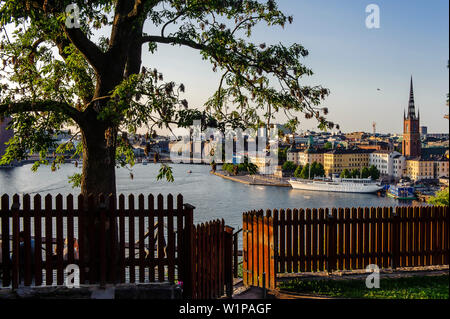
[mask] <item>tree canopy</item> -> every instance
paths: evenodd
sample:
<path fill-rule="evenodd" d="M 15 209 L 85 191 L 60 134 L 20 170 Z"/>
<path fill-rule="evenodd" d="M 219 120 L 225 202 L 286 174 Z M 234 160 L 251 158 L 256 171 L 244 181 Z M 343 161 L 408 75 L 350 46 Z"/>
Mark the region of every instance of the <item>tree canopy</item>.
<path fill-rule="evenodd" d="M 429 198 L 427 202 L 428 202 L 428 204 L 440 206 L 449 206 L 449 189 L 447 186 L 445 189 L 438 191 L 435 195 L 435 196 Z"/>
<path fill-rule="evenodd" d="M 325 171 L 323 165 L 320 163 L 315 162 L 311 164 L 311 169 L 309 163 L 302 167 L 303 166 L 298 166 L 296 170 L 295 169 L 294 177 L 304 179 L 313 179 L 316 177 L 321 177 L 325 176 Z"/>
<path fill-rule="evenodd" d="M 290 161 L 287 161 L 283 164 L 282 169 L 284 171 L 289 172 L 293 172 L 295 171 L 297 167 L 294 163 Z"/>
<path fill-rule="evenodd" d="M 372 165 L 369 169 L 369 175 L 372 179 L 376 180 L 380 178 L 380 173 L 376 166 Z"/>
<path fill-rule="evenodd" d="M 332 128 L 336 125 L 325 118 L 329 110 L 319 106 L 330 91 L 320 86 L 301 85 L 301 79 L 314 73 L 301 62 L 310 52 L 300 44 L 291 45 L 258 43 L 251 42 L 253 28 L 259 24 L 283 28 L 293 22 L 293 18 L 280 11 L 275 1 L 233 0 L 47 0 L 5 0 L 0 2 L 0 18 L 2 39 L 0 45 L 0 58 L 2 62 L 0 92 L 0 116 L 12 116 L 12 127 L 16 132 L 1 163 L 25 159 L 32 153 L 41 154 L 35 169 L 41 164 L 49 164 L 45 156 L 49 149 L 56 146 L 53 135 L 68 127 L 75 127 L 73 135 L 80 135 L 82 142 L 74 153 L 83 155 L 83 172 L 77 180 L 85 193 L 115 192 L 115 165 L 133 165 L 134 157 L 126 136 L 145 126 L 151 135 L 155 128 L 188 127 L 196 120 L 201 120 L 203 126 L 222 128 L 226 126 L 246 128 L 262 125 L 279 113 L 285 114 L 289 125 L 293 128 L 300 123 L 300 112 L 306 119 L 315 118 L 320 129 Z M 192 106 L 182 97 L 186 86 L 173 79 L 166 79 L 157 65 L 142 65 L 143 45 L 152 55 L 163 45 L 188 47 L 199 52 L 203 59 L 209 61 L 214 72 L 220 72 L 221 78 L 216 91 L 204 105 Z M 73 140 L 58 147 L 57 164 L 64 160 L 64 153 L 75 148 Z M 80 26 L 68 23 L 76 20 Z M 74 3 L 79 10 L 74 11 Z"/>

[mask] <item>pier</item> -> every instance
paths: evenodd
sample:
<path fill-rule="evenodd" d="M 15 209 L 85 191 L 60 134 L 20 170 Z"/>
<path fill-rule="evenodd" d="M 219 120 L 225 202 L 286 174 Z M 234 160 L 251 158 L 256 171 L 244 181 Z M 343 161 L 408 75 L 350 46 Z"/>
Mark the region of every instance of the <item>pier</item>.
<path fill-rule="evenodd" d="M 251 175 L 235 176 L 231 176 L 227 175 L 223 172 L 214 172 L 213 174 L 220 177 L 237 182 L 248 185 L 263 186 L 289 187 L 292 187 L 286 180 L 278 178 L 271 178 L 263 176 L 257 175 L 249 176 Z"/>

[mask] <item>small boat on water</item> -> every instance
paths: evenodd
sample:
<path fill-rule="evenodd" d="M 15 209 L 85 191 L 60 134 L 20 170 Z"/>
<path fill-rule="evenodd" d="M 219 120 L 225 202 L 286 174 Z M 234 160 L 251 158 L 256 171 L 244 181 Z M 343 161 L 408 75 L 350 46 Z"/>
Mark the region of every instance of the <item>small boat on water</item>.
<path fill-rule="evenodd" d="M 412 200 L 416 199 L 415 192 L 415 188 L 411 186 L 403 185 L 391 185 L 387 191 L 386 194 L 390 197 L 401 200 Z"/>
<path fill-rule="evenodd" d="M 322 178 L 317 178 L 313 180 L 309 180 L 292 178 L 289 182 L 294 189 L 306 190 L 313 191 L 336 192 L 353 193 L 374 193 L 384 188 L 383 186 L 370 178 L 336 178 L 332 179 Z"/>

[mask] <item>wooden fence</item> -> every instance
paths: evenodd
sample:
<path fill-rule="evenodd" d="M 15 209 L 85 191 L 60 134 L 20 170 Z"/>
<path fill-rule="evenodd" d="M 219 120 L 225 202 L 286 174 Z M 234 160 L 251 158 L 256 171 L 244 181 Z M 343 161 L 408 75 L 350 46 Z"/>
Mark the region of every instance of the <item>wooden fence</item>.
<path fill-rule="evenodd" d="M 233 229 L 225 226 L 224 221 L 222 220 L 199 225 L 193 228 L 193 232 L 191 250 L 193 263 L 192 280 L 194 284 L 192 288 L 192 298 L 197 299 L 212 299 L 221 297 L 226 293 L 227 297 L 232 297 L 232 235 Z"/>
<path fill-rule="evenodd" d="M 255 211 L 243 214 L 244 272 L 244 283 L 248 285 L 262 286 L 262 282 L 258 277 L 265 273 L 271 276 L 265 283 L 268 288 L 273 288 L 277 273 L 289 273 L 364 269 L 370 264 L 375 264 L 382 268 L 391 268 L 424 266 L 449 264 L 449 207 L 440 207 L 423 206 L 419 207 L 373 208 L 319 209 L 269 210 L 263 218 L 263 211 Z M 267 241 L 271 242 L 272 238 L 274 245 L 268 247 L 273 250 L 261 255 L 261 248 Z M 266 256 L 275 256 L 274 272 L 267 265 Z M 264 229 L 263 237 L 260 229 Z"/>
<path fill-rule="evenodd" d="M 77 264 L 80 269 L 80 284 L 86 284 L 166 282 L 182 281 L 185 297 L 200 297 L 219 296 L 216 289 L 212 295 L 193 289 L 198 286 L 193 280 L 204 280 L 202 272 L 198 278 L 196 270 L 194 237 L 198 234 L 204 234 L 193 223 L 193 206 L 183 203 L 183 197 L 179 195 L 175 198 L 169 193 L 165 204 L 162 194 L 155 197 L 151 195 L 145 196 L 141 194 L 137 198 L 137 207 L 134 195 L 124 196 L 100 196 L 99 198 L 78 196 L 76 206 L 73 195 L 69 195 L 64 199 L 62 195 L 57 195 L 54 203 L 51 195 L 46 195 L 43 207 L 41 195 L 35 195 L 33 201 L 29 195 L 24 195 L 22 199 L 17 195 L 13 195 L 11 207 L 9 195 L 1 196 L 0 216 L 1 228 L 1 251 L 0 270 L 3 287 L 17 288 L 22 281 L 25 286 L 61 285 L 65 283 L 65 267 L 70 264 Z M 227 283 L 223 280 L 217 281 L 219 273 L 215 272 L 207 278 L 216 285 Z M 218 236 L 212 238 L 208 237 L 208 243 L 215 245 L 224 244 Z M 215 255 L 209 259 L 217 265 L 224 261 L 222 255 Z M 217 229 L 224 233 L 225 225 L 214 224 Z"/>
<path fill-rule="evenodd" d="M 243 268 L 243 281 L 245 285 L 256 286 L 268 288 L 274 288 L 276 275 L 274 248 L 273 219 L 270 215 L 262 216 L 262 213 L 256 213 L 244 214 L 243 221 L 243 245 L 244 249 Z"/>

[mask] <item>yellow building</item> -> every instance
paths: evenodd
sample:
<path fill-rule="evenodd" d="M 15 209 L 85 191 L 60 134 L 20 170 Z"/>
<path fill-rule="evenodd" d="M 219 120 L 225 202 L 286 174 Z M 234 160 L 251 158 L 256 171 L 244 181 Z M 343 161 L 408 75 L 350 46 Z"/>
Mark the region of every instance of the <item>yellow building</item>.
<path fill-rule="evenodd" d="M 328 151 L 326 150 L 322 150 L 308 149 L 306 150 L 298 153 L 298 163 L 295 163 L 304 166 L 308 164 L 312 164 L 315 162 L 324 165 L 324 154 Z"/>
<path fill-rule="evenodd" d="M 266 175 L 270 175 L 275 173 L 278 167 L 278 160 L 279 159 L 268 156 L 263 156 L 266 154 L 261 152 L 262 153 L 257 153 L 249 154 L 248 156 L 249 162 L 255 164 L 258 168 L 258 170 L 259 174 Z"/>
<path fill-rule="evenodd" d="M 374 151 L 370 150 L 355 149 L 351 150 L 343 150 L 337 149 L 332 151 L 331 151 L 324 154 L 324 165 L 325 173 L 328 177 L 332 174 L 339 174 L 346 169 L 350 170 L 356 169 L 360 170 L 365 167 L 369 167 L 369 160 L 370 154 Z"/>
<path fill-rule="evenodd" d="M 407 159 L 406 164 L 406 173 L 409 178 L 416 181 L 418 180 L 437 179 L 449 176 L 449 161 L 444 157 L 434 159 L 427 159 L 419 158 Z"/>

